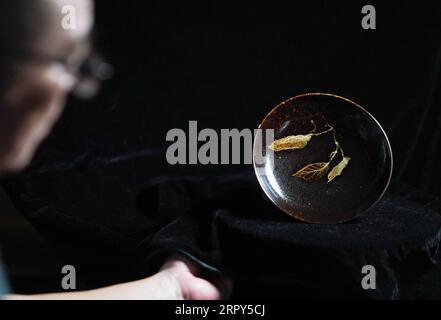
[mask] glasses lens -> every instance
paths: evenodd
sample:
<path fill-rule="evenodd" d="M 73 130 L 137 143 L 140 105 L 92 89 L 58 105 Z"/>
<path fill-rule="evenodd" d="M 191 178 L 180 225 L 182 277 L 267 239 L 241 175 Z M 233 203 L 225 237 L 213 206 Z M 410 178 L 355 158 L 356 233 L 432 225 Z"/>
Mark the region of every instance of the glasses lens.
<path fill-rule="evenodd" d="M 72 93 L 77 97 L 83 99 L 89 99 L 94 97 L 98 92 L 101 86 L 100 82 L 103 81 L 110 80 L 112 77 L 114 72 L 112 66 L 104 61 L 101 57 L 95 54 L 90 57 L 83 62 L 80 67 L 77 73 L 78 75 L 78 82 L 75 88 Z"/>

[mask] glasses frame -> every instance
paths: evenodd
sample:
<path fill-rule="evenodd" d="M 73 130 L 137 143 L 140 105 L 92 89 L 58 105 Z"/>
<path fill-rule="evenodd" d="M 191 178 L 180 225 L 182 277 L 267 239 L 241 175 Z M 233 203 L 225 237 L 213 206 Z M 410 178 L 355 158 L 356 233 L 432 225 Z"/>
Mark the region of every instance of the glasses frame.
<path fill-rule="evenodd" d="M 29 48 L 25 48 L 17 45 L 12 45 L 8 47 L 0 46 L 0 52 L 2 52 L 2 59 L 13 60 L 33 64 L 46 64 L 57 63 L 63 65 L 67 72 L 68 72 L 74 76 L 76 80 L 76 85 L 72 91 L 73 95 L 83 99 L 91 98 L 96 95 L 97 91 L 99 90 L 100 82 L 111 79 L 113 75 L 113 67 L 108 63 L 92 48 L 85 58 L 80 62 L 72 62 L 72 56 L 63 57 L 37 51 Z"/>

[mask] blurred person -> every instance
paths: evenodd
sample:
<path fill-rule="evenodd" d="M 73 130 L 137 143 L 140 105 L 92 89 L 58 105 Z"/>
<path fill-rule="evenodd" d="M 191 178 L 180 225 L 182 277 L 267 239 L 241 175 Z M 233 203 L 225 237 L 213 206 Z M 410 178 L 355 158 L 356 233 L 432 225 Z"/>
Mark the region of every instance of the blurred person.
<path fill-rule="evenodd" d="M 0 174 L 19 171 L 29 164 L 36 149 L 42 140 L 49 134 L 52 127 L 62 113 L 67 95 L 73 90 L 78 90 L 82 74 L 82 67 L 90 55 L 91 48 L 89 36 L 93 26 L 93 0 L 0 0 L 0 170 Z M 219 279 L 216 285 L 198 276 L 198 267 L 182 257 L 174 256 L 167 261 L 158 273 L 148 278 L 94 290 L 36 295 L 3 295 L 7 299 L 219 299 L 227 297 L 231 288 L 229 281 Z M 76 10 L 75 28 L 65 30 L 62 25 L 63 9 L 67 4 Z M 7 293 L 7 281 L 0 267 L 0 295 Z"/>

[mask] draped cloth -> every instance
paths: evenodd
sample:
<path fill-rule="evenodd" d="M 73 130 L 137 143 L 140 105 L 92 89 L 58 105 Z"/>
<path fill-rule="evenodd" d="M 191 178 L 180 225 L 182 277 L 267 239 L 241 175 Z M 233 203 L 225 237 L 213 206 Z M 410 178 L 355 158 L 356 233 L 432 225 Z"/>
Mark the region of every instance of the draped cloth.
<path fill-rule="evenodd" d="M 321 5 L 305 2 L 295 10 L 280 10 L 254 5 L 242 11 L 237 3 L 232 11 L 218 5 L 213 15 L 201 15 L 190 10 L 184 15 L 160 4 L 152 10 L 131 10 L 140 3 L 129 1 L 97 10 L 107 17 L 117 16 L 118 23 L 111 19 L 98 19 L 98 26 L 104 31 L 102 41 L 122 75 L 90 106 L 73 101 L 51 137 L 40 149 L 31 167 L 23 174 L 3 180 L 5 188 L 19 210 L 66 256 L 89 286 L 99 286 L 151 274 L 171 252 L 181 252 L 198 263 L 208 273 L 224 272 L 236 281 L 236 297 L 297 297 L 424 298 L 441 297 L 439 264 L 441 169 L 441 34 L 439 5 L 417 6 L 406 3 L 376 6 L 379 18 L 377 30 L 365 31 L 360 26 L 360 9 L 365 3 Z M 249 166 L 170 166 L 165 159 L 167 131 L 173 128 L 187 128 L 189 120 L 198 120 L 201 128 L 254 128 L 271 108 L 287 97 L 306 92 L 328 92 L 342 95 L 359 103 L 378 119 L 389 136 L 394 154 L 394 174 L 389 192 L 376 206 L 355 221 L 335 226 L 310 225 L 294 221 L 280 212 L 264 198 Z M 366 265 L 375 266 L 377 273 L 377 290 L 363 290 L 361 268 Z M 143 28 L 151 30 L 150 41 L 140 41 L 137 37 Z M 133 30 L 119 27 L 126 16 Z M 160 14 L 181 24 L 164 24 Z"/>
<path fill-rule="evenodd" d="M 181 253 L 199 264 L 207 276 L 224 272 L 238 283 L 238 295 L 263 297 L 270 291 L 274 298 L 306 297 L 395 299 L 402 298 L 440 298 L 441 279 L 440 258 L 438 250 L 441 239 L 441 217 L 432 209 L 401 196 L 388 194 L 375 206 L 354 221 L 337 225 L 314 225 L 296 221 L 281 212 L 263 196 L 253 174 L 250 172 L 219 177 L 163 177 L 143 186 L 134 203 L 136 210 L 122 207 L 121 196 L 107 205 L 119 208 L 121 217 L 112 217 L 120 222 L 112 222 L 90 217 L 92 203 L 74 203 L 75 210 L 31 196 L 32 191 L 11 195 L 20 199 L 19 207 L 38 229 L 46 233 L 65 255 L 72 259 L 87 281 L 97 286 L 153 274 L 170 254 Z M 64 203 L 86 198 L 89 190 L 81 190 L 91 176 L 75 173 L 61 178 L 70 182 L 60 194 L 75 193 L 60 199 Z M 376 271 L 376 290 L 364 290 L 361 286 L 363 266 L 374 266 Z M 105 206 L 108 214 L 115 210 Z M 432 207 L 437 203 L 428 201 Z"/>

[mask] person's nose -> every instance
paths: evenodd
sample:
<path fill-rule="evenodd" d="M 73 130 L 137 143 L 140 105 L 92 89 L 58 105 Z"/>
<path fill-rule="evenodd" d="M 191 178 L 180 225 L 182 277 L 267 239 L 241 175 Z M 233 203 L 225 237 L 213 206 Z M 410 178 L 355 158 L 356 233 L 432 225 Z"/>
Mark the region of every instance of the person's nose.
<path fill-rule="evenodd" d="M 68 92 L 70 92 L 74 88 L 76 83 L 76 79 L 74 75 L 67 71 L 63 64 L 55 63 L 48 68 L 47 75 L 48 80 L 52 82 L 62 90 Z"/>

